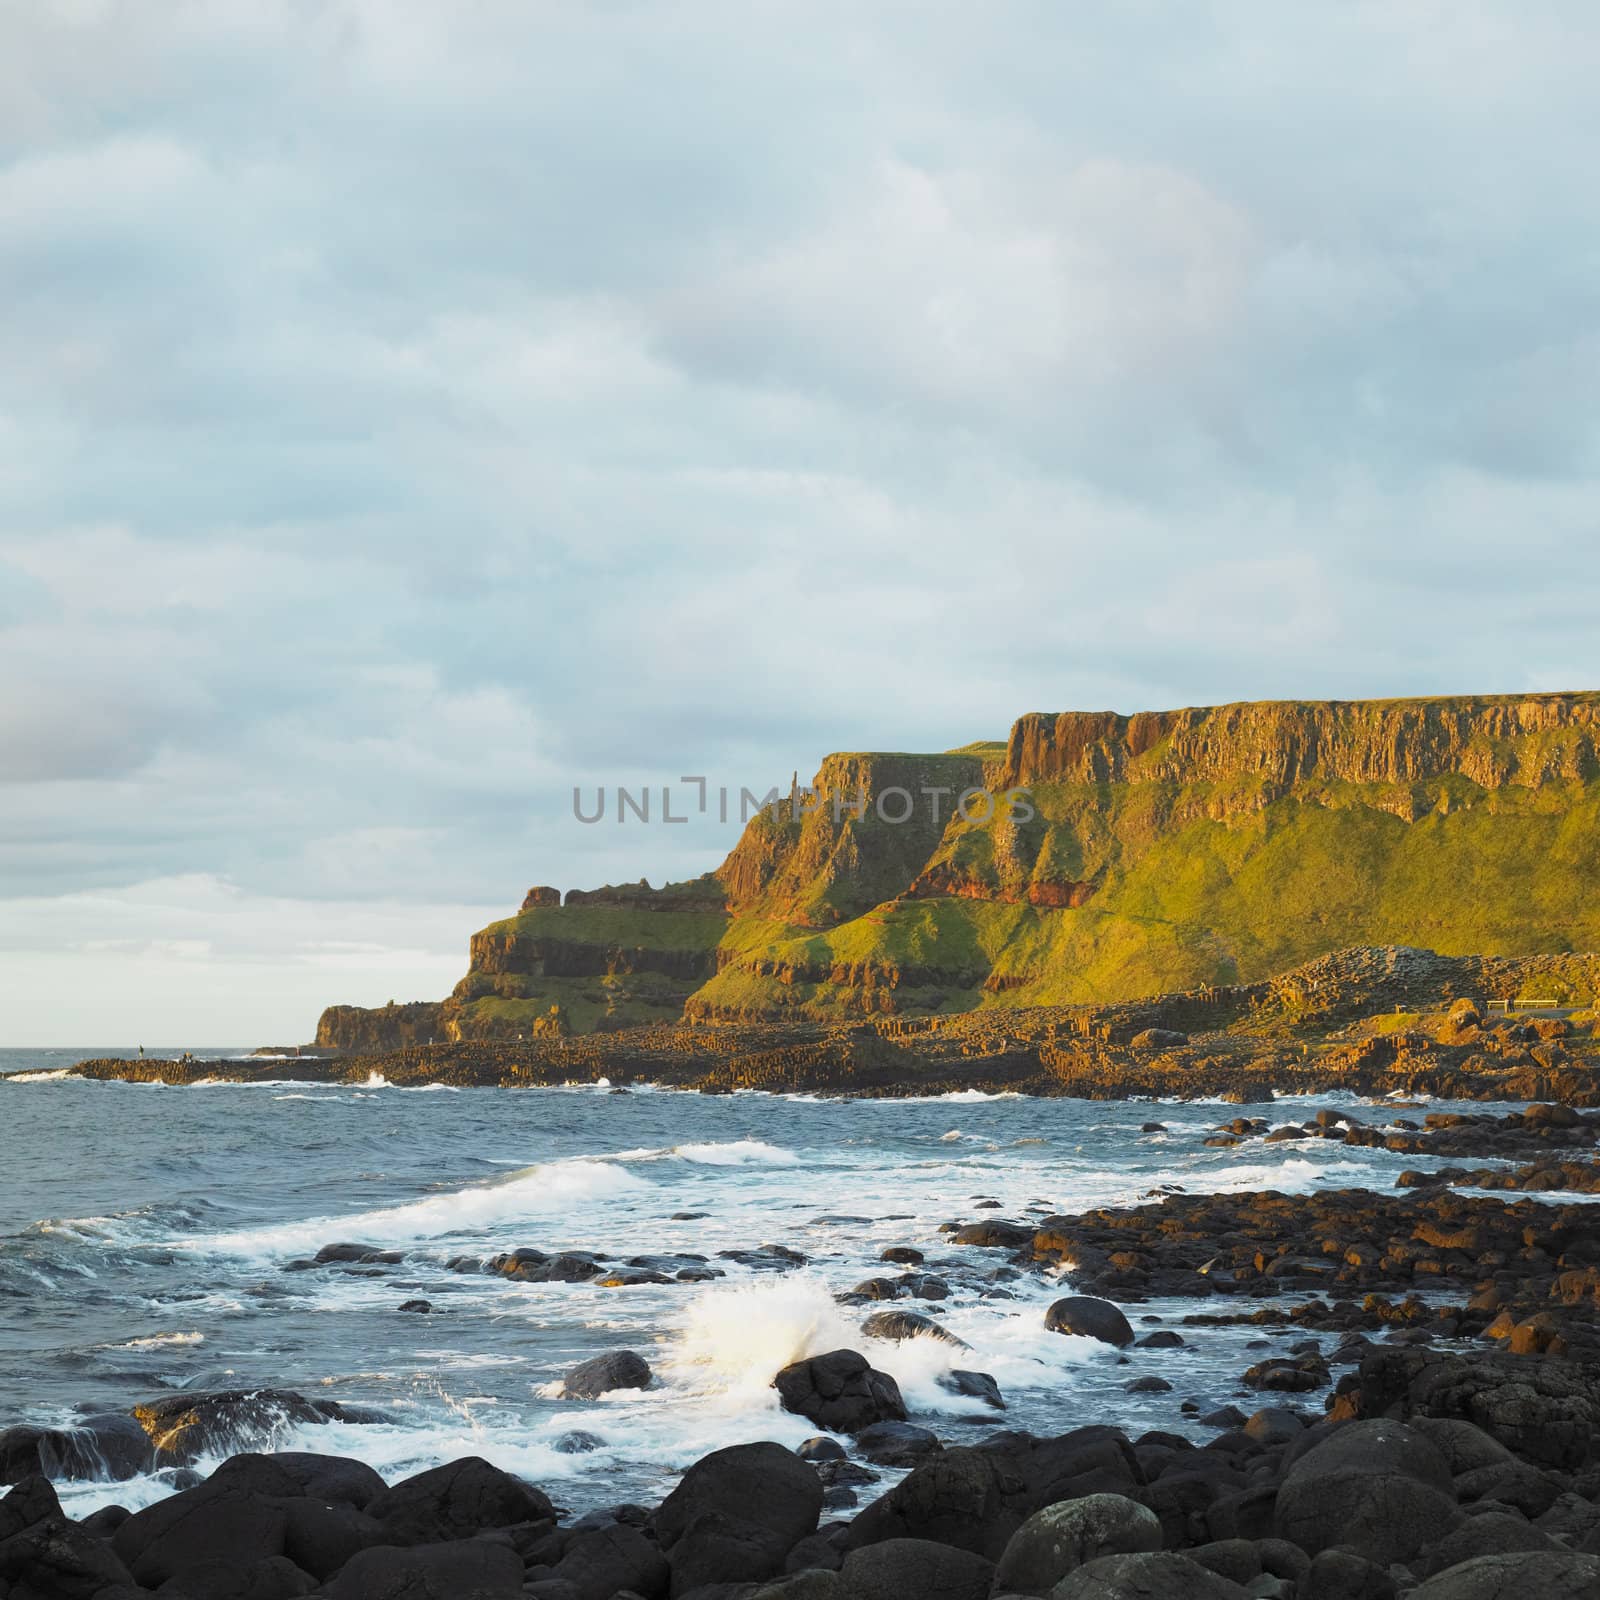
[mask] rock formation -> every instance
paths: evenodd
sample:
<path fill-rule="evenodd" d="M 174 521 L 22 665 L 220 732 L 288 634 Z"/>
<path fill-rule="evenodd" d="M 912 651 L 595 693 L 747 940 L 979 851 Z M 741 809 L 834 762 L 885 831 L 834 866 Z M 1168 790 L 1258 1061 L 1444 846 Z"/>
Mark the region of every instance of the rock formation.
<path fill-rule="evenodd" d="M 1252 703 L 1157 713 L 1026 714 L 1005 742 L 937 755 L 845 754 L 827 757 L 809 789 L 758 812 L 717 871 L 657 890 L 644 883 L 587 891 L 530 890 L 520 914 L 472 936 L 467 977 L 437 1007 L 331 1008 L 317 1031 L 323 1048 L 389 1050 L 440 1037 L 454 1041 L 523 1039 L 558 1004 L 579 1034 L 665 1021 L 841 1020 L 1110 1001 L 1252 983 L 1339 949 L 1398 946 L 1486 958 L 1481 993 L 1500 993 L 1492 959 L 1600 949 L 1600 695 L 1588 693 L 1357 702 Z M 1558 999 L 1588 975 L 1557 963 L 1547 975 Z"/>

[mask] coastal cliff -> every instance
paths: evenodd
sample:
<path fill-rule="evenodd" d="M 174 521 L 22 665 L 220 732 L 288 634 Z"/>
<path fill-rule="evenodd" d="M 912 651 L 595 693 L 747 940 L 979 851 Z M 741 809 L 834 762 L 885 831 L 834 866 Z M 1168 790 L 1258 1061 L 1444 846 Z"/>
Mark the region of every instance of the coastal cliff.
<path fill-rule="evenodd" d="M 1028 713 L 1005 740 L 941 754 L 854 753 L 828 756 L 798 808 L 787 800 L 756 815 L 720 868 L 686 884 L 529 893 L 521 913 L 472 936 L 467 977 L 430 1013 L 333 1007 L 318 1028 L 318 1044 L 344 1050 L 398 1048 L 417 1042 L 419 1021 L 451 1041 L 526 1039 L 557 1007 L 573 1033 L 605 1031 L 683 1017 L 700 1022 L 936 1015 L 977 1009 L 1097 1003 L 1256 981 L 1342 947 L 1405 945 L 1456 955 L 1520 957 L 1600 948 L 1600 693 L 1349 702 L 1265 702 L 1148 713 Z M 978 789 L 995 798 L 958 808 L 957 798 Z"/>

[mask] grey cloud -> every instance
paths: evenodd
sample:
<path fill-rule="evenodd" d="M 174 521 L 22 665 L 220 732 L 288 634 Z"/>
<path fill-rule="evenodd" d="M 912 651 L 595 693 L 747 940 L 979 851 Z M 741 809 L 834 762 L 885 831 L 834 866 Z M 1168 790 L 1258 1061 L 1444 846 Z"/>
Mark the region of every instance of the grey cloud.
<path fill-rule="evenodd" d="M 1294 16 L 1268 4 L 1096 14 L 1065 6 L 531 6 L 108 4 L 11 9 L 0 31 L 0 741 L 0 904 L 58 904 L 63 928 L 109 891 L 137 925 L 142 883 L 199 874 L 287 925 L 292 903 L 440 906 L 513 906 L 526 884 L 688 874 L 714 863 L 734 830 L 581 828 L 568 815 L 573 783 L 780 782 L 836 747 L 944 747 L 1003 733 L 1022 709 L 1525 687 L 1596 677 L 1596 224 L 1583 201 L 1596 157 L 1587 108 L 1600 41 L 1579 4 L 1458 6 L 1448 29 L 1407 8 L 1367 3 Z M 196 894 L 162 938 L 206 940 L 234 901 Z"/>

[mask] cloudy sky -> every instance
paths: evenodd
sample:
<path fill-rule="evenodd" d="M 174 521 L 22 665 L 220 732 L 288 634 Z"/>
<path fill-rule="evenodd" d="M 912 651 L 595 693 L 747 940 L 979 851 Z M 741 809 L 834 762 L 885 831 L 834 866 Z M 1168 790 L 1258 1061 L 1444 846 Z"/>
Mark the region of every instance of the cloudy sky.
<path fill-rule="evenodd" d="M 461 973 L 468 931 L 514 908 L 527 886 L 684 876 L 716 862 L 728 829 L 582 827 L 570 816 L 573 784 L 785 781 L 834 748 L 942 748 L 1003 733 L 1022 710 L 1600 685 L 1596 392 L 1600 369 L 1600 27 L 1590 0 L 1158 4 L 552 0 L 0 0 L 0 1044 L 248 1044 L 309 1038 L 324 1003 L 440 996 Z"/>

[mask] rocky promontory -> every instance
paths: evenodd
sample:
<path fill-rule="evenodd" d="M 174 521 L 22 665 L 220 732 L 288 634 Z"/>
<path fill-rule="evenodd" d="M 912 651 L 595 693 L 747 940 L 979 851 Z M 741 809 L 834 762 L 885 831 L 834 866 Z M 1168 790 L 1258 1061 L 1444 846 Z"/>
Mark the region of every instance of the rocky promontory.
<path fill-rule="evenodd" d="M 574 1034 L 674 1021 L 838 1022 L 1099 1003 L 1256 982 L 1344 947 L 1393 945 L 1517 960 L 1600 949 L 1600 695 L 1580 693 L 1348 702 L 1260 702 L 1149 713 L 1028 713 L 1005 739 L 940 754 L 846 753 L 827 756 L 809 785 L 771 789 L 722 865 L 698 878 L 656 889 L 644 882 L 562 893 L 546 883 L 529 890 L 516 914 L 471 936 L 467 972 L 450 997 L 421 1006 L 331 1007 L 316 1035 L 320 1047 L 380 1052 L 425 1042 L 520 1042 L 557 1008 Z M 1593 971 L 1549 969 L 1553 999 L 1593 995 Z"/>

